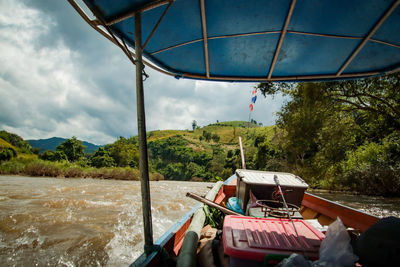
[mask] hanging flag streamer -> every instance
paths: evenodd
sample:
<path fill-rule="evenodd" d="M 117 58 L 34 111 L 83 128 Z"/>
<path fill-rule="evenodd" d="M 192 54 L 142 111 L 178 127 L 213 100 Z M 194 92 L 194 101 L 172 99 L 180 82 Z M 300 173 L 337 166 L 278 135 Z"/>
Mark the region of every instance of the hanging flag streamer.
<path fill-rule="evenodd" d="M 255 104 L 255 103 L 257 99 L 257 94 L 256 96 L 257 92 L 257 89 L 254 89 L 252 92 L 251 105 L 250 103 L 249 109 L 250 107 L 250 112 L 252 111 L 254 107 L 253 104 Z M 249 117 L 250 119 L 250 115 L 249 113 Z"/>
<path fill-rule="evenodd" d="M 249 114 L 249 123 L 250 125 L 251 112 L 253 111 L 255 102 L 256 102 L 257 98 L 257 89 L 254 89 L 252 92 L 252 96 L 250 105 L 249 106 L 250 111 Z"/>

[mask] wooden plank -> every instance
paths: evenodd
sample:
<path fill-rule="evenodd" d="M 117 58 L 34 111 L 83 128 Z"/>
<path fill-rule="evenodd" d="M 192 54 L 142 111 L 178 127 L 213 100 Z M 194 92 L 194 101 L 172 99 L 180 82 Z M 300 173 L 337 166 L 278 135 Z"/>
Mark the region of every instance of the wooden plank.
<path fill-rule="evenodd" d="M 184 225 L 177 231 L 173 240 L 174 240 L 173 251 L 175 256 L 177 256 L 178 255 L 182 245 L 185 235 L 186 231 L 189 227 L 192 220 L 192 218 L 190 218 L 190 219 L 186 221 Z"/>
<path fill-rule="evenodd" d="M 308 208 L 304 208 L 302 212 L 301 213 L 302 217 L 305 219 L 314 219 L 318 217 L 319 213 L 316 211 L 312 209 Z"/>
<path fill-rule="evenodd" d="M 320 215 L 319 217 L 318 215 L 318 219 L 317 217 L 319 223 L 324 226 L 329 225 L 333 222 L 335 221 L 333 219 L 329 217 L 324 215 Z"/>

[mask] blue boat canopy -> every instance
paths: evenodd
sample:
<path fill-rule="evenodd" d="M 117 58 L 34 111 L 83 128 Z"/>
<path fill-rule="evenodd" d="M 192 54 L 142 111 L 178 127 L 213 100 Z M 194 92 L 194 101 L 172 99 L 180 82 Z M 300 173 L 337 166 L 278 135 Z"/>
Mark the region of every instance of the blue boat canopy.
<path fill-rule="evenodd" d="M 148 64 L 164 72 L 177 77 L 212 80 L 235 81 L 278 81 L 340 79 L 367 76 L 396 71 L 400 68 L 400 0 L 342 0 L 328 1 L 306 0 L 177 0 L 83 0 L 97 19 L 88 21 L 104 33 L 128 53 L 134 46 L 134 13 L 142 12 L 142 25 L 143 54 Z"/>
<path fill-rule="evenodd" d="M 398 70 L 400 66 L 400 15 L 399 0 L 343 0 L 327 1 L 305 0 L 248 0 L 177 0 L 173 1 L 135 0 L 118 0 L 114 1 L 100 0 L 83 0 L 98 20 L 89 21 L 97 27 L 103 26 L 105 33 L 127 51 L 131 50 L 127 46 L 134 47 L 134 13 L 142 12 L 142 35 L 145 40 L 143 53 L 149 64 L 177 77 L 213 80 L 240 81 L 271 81 L 336 79 L 368 76 Z"/>

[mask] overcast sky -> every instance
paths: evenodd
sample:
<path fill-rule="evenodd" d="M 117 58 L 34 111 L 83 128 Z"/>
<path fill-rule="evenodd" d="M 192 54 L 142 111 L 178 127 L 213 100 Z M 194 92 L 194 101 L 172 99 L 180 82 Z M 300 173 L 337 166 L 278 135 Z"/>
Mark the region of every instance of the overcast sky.
<path fill-rule="evenodd" d="M 128 137 L 137 134 L 135 78 L 135 68 L 119 48 L 92 29 L 75 11 L 66 1 L 43 0 L 29 1 L 18 1 L 0 0 L 0 128 L 17 134 L 26 139 L 40 139 L 54 136 L 68 138 L 75 136 L 79 139 L 98 144 L 105 144 L 113 142 L 120 136 Z M 173 78 L 145 68 L 150 77 L 144 82 L 147 130 L 170 129 L 189 129 L 193 120 L 197 121 L 198 125 L 204 126 L 217 121 L 248 120 L 251 92 L 256 83 L 230 83 L 197 81 Z M 273 125 L 275 120 L 274 113 L 278 111 L 283 101 L 282 97 L 266 98 L 259 95 L 251 117 L 265 125 Z"/>

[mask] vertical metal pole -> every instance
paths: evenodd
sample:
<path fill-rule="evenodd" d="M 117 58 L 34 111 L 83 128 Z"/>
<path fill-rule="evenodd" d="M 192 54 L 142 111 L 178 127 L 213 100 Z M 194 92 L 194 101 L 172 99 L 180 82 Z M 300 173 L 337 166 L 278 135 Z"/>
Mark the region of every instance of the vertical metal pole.
<path fill-rule="evenodd" d="M 141 17 L 141 13 L 139 12 L 135 14 L 135 42 L 136 64 L 136 81 L 137 103 L 137 117 L 138 127 L 139 149 L 139 169 L 141 177 L 141 184 L 142 206 L 144 230 L 144 239 L 145 243 L 144 248 L 146 254 L 150 254 L 152 249 L 153 243 L 152 222 L 151 209 L 150 190 L 148 166 L 148 159 L 146 135 L 145 112 L 144 103 L 143 80 L 142 73 L 143 69 L 142 54 L 142 45 Z"/>

